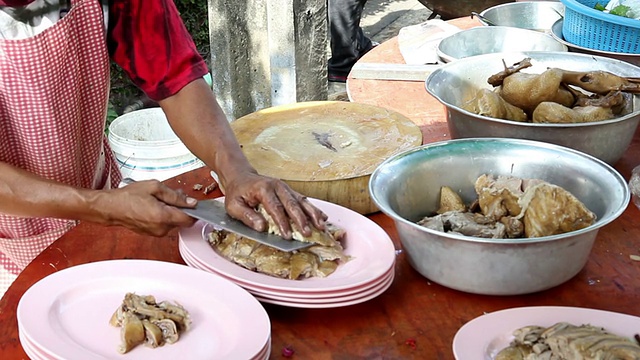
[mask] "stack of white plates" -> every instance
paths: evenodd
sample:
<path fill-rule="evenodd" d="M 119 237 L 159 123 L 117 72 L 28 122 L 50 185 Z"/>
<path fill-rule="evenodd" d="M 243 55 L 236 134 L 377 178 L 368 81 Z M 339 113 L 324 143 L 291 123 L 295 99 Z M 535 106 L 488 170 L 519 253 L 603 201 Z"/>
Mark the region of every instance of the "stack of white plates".
<path fill-rule="evenodd" d="M 312 203 L 327 214 L 330 222 L 346 230 L 346 237 L 343 244 L 350 260 L 339 265 L 335 272 L 325 278 L 311 278 L 300 280 L 293 280 L 278 278 L 248 270 L 227 260 L 218 254 L 209 244 L 206 239 L 210 225 L 198 221 L 193 227 L 181 231 L 179 235 L 179 245 L 181 256 L 189 266 L 217 274 L 236 283 L 254 295 L 259 301 L 291 307 L 308 308 L 325 308 L 346 306 L 361 303 L 379 296 L 390 287 L 394 280 L 395 250 L 393 243 L 386 232 L 373 221 L 347 208 L 317 199 L 310 199 Z"/>
<path fill-rule="evenodd" d="M 248 292 L 224 278 L 183 265 L 149 260 L 113 260 L 80 265 L 63 270 L 46 277 L 27 290 L 19 302 L 17 313 L 20 341 L 25 351 L 32 360 L 47 359 L 167 359 L 171 358 L 202 359 L 268 359 L 271 345 L 270 320 L 262 305 Z M 121 303 L 127 291 L 142 295 L 154 295 L 159 302 L 165 300 L 180 303 L 190 314 L 192 322 L 191 328 L 180 336 L 176 343 L 154 348 L 139 345 L 124 355 L 117 352 L 120 341 L 120 329 L 109 324 L 111 316 Z"/>

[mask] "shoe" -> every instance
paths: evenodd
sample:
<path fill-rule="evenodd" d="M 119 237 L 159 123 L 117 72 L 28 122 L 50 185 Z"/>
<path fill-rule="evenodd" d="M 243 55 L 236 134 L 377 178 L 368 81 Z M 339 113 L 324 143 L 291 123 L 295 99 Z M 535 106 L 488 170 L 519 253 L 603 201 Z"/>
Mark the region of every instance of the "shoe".
<path fill-rule="evenodd" d="M 341 75 L 328 73 L 328 81 L 331 82 L 336 82 L 345 83 L 347 79 L 347 75 Z"/>

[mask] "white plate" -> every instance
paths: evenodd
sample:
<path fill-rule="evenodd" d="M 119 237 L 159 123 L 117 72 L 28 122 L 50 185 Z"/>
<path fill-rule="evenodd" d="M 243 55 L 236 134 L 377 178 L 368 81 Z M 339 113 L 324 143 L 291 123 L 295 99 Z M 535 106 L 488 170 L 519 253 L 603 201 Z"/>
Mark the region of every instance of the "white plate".
<path fill-rule="evenodd" d="M 351 260 L 338 266 L 337 270 L 326 278 L 310 278 L 302 280 L 291 280 L 278 278 L 251 271 L 233 263 L 218 255 L 215 251 L 203 237 L 202 232 L 205 223 L 197 222 L 194 226 L 180 231 L 179 240 L 192 256 L 201 263 L 230 279 L 236 280 L 245 284 L 267 288 L 273 290 L 292 292 L 333 292 L 356 287 L 369 283 L 382 276 L 393 266 L 395 259 L 395 248 L 393 243 L 386 232 L 373 221 L 358 213 L 342 206 L 316 199 L 308 199 L 328 215 L 329 221 L 342 228 L 346 231 L 346 237 L 343 243 L 347 255 L 351 256 Z"/>
<path fill-rule="evenodd" d="M 551 326 L 558 322 L 566 322 L 576 325 L 588 324 L 601 327 L 614 334 L 631 338 L 640 332 L 640 317 L 607 311 L 586 308 L 546 306 L 526 307 L 508 309 L 482 315 L 470 321 L 461 327 L 453 339 L 453 350 L 456 360 L 492 360 L 498 352 L 508 346 L 513 339 L 513 331 L 524 326 L 537 325 L 546 327 Z"/>
<path fill-rule="evenodd" d="M 285 297 L 294 299 L 305 300 L 321 302 L 325 299 L 334 299 L 338 297 L 342 298 L 350 296 L 356 297 L 364 291 L 367 291 L 376 286 L 386 281 L 389 277 L 393 276 L 395 262 L 388 271 L 372 281 L 355 287 L 329 292 L 290 292 L 277 289 L 273 290 L 267 286 L 259 286 L 245 283 L 239 280 L 228 278 L 230 280 L 249 291 L 251 294 L 267 297 Z M 180 243 L 179 248 L 181 256 L 187 265 L 191 266 L 198 269 L 211 272 L 220 276 L 227 278 L 224 274 L 217 273 L 216 270 L 199 261 L 195 258 Z"/>
<path fill-rule="evenodd" d="M 28 339 L 31 348 L 57 359 L 124 359 L 116 350 L 120 342 L 120 329 L 109 325 L 110 317 L 122 301 L 126 292 L 155 296 L 158 301 L 167 300 L 179 302 L 191 313 L 192 328 L 181 336 L 179 342 L 154 349 L 143 346 L 137 346 L 125 355 L 127 359 L 183 358 L 196 359 L 210 359 L 214 353 L 216 359 L 251 359 L 262 352 L 270 337 L 270 323 L 267 313 L 259 302 L 245 290 L 222 277 L 186 266 L 172 263 L 147 260 L 112 260 L 74 266 L 45 277 L 26 291 L 18 304 L 17 315 L 19 329 Z"/>

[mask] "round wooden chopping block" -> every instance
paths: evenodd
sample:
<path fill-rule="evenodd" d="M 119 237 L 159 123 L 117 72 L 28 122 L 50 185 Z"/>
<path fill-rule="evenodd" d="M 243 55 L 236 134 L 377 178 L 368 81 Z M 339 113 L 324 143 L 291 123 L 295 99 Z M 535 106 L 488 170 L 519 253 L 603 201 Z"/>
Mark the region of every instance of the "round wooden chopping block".
<path fill-rule="evenodd" d="M 392 155 L 422 144 L 422 134 L 418 126 L 404 116 L 396 112 L 370 105 L 339 101 L 313 101 L 273 107 L 254 112 L 230 123 L 247 158 L 259 173 L 283 180 L 296 191 L 309 197 L 325 200 L 351 209 L 362 214 L 372 213 L 378 210 L 369 195 L 368 184 L 370 176 L 379 164 Z"/>

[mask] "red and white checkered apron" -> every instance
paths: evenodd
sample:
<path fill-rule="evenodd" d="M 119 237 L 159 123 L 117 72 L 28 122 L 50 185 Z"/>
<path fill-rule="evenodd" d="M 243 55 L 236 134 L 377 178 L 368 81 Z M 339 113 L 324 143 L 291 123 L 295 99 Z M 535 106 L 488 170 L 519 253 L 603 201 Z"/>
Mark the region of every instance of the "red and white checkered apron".
<path fill-rule="evenodd" d="M 102 7 L 99 0 L 74 0 L 70 11 L 61 19 L 38 35 L 24 39 L 0 39 L 0 160 L 47 178 L 78 187 L 98 189 L 118 186 L 120 174 L 104 133 L 110 81 L 108 52 L 106 46 L 106 33 Z M 76 224 L 72 221 L 56 219 L 21 218 L 0 214 L 0 265 L 15 275 L 48 246 Z"/>

